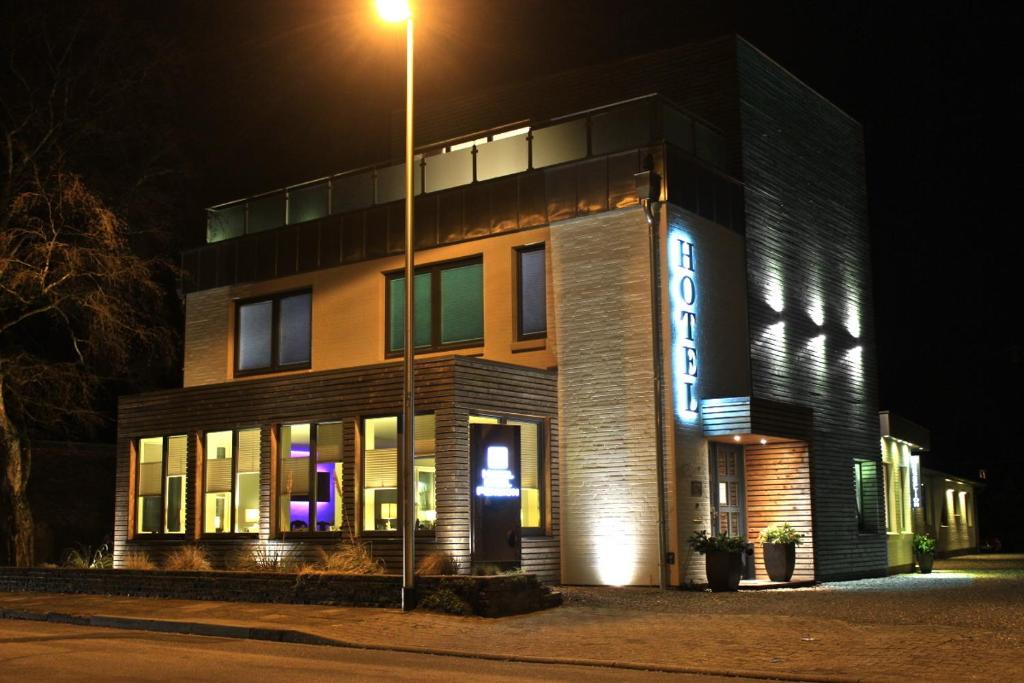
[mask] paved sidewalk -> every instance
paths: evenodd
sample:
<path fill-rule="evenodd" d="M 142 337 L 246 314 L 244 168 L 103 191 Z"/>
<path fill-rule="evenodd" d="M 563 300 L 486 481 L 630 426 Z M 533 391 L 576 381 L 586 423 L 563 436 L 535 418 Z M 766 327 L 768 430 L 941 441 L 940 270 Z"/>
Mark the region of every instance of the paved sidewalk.
<path fill-rule="evenodd" d="M 909 575 L 797 589 L 731 594 L 714 594 L 646 589 L 567 588 L 565 607 L 498 620 L 379 609 L 166 600 L 80 595 L 0 594 L 0 611 L 116 618 L 91 622 L 131 628 L 133 620 L 156 620 L 149 627 L 218 635 L 311 642 L 319 641 L 375 648 L 438 652 L 533 661 L 587 662 L 663 670 L 738 674 L 796 680 L 1022 680 L 1020 662 L 1024 660 L 1024 556 L 980 556 L 937 563 L 937 572 L 931 576 Z"/>

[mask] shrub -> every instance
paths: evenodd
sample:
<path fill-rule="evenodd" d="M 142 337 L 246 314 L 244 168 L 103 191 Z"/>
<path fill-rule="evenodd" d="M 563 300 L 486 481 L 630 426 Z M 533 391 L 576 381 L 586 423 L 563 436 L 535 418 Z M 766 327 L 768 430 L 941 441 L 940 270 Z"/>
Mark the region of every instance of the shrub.
<path fill-rule="evenodd" d="M 761 543 L 770 544 L 789 544 L 798 545 L 802 542 L 803 534 L 800 533 L 788 523 L 784 523 L 781 525 L 772 525 L 760 531 L 759 539 Z"/>
<path fill-rule="evenodd" d="M 747 550 L 747 542 L 746 538 L 738 536 L 731 536 L 723 533 L 709 537 L 706 530 L 701 530 L 692 534 L 687 541 L 692 550 L 701 554 L 705 554 L 710 551 L 743 552 Z"/>
<path fill-rule="evenodd" d="M 433 551 L 421 559 L 416 569 L 416 573 L 422 575 L 457 575 L 459 572 L 459 565 L 449 553 L 442 551 Z"/>
<path fill-rule="evenodd" d="M 130 551 L 123 556 L 121 565 L 123 569 L 138 570 L 152 570 L 156 569 L 156 565 L 151 559 L 148 554 L 142 551 Z"/>
<path fill-rule="evenodd" d="M 77 548 L 65 551 L 62 563 L 64 567 L 84 569 L 110 569 L 113 565 L 113 558 L 109 546 L 103 544 L 94 551 L 88 546 L 78 546 Z"/>
<path fill-rule="evenodd" d="M 330 549 L 318 548 L 319 559 L 312 569 L 329 573 L 348 574 L 377 575 L 385 573 L 383 562 L 372 557 L 371 551 L 367 545 L 357 542 L 344 542 Z"/>
<path fill-rule="evenodd" d="M 926 535 L 915 534 L 913 540 L 913 545 L 915 552 L 920 555 L 933 554 L 936 547 L 936 540 L 929 535 L 925 534 Z"/>
<path fill-rule="evenodd" d="M 186 545 L 175 550 L 166 557 L 163 564 L 165 569 L 171 571 L 209 571 L 211 566 L 205 552 L 200 547 L 193 545 Z"/>
<path fill-rule="evenodd" d="M 419 604 L 419 607 L 425 610 L 441 612 L 458 615 L 468 616 L 473 614 L 472 606 L 465 600 L 448 588 L 439 588 L 426 596 Z"/>

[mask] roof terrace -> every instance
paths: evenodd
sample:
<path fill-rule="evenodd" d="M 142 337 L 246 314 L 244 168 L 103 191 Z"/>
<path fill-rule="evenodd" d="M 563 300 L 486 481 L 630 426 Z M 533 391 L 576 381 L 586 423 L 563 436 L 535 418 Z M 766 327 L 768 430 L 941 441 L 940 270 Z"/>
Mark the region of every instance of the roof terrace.
<path fill-rule="evenodd" d="M 729 155 L 722 132 L 690 115 L 661 96 L 653 94 L 540 122 L 522 121 L 418 148 L 414 172 L 416 249 L 423 249 L 513 230 L 535 227 L 557 220 L 637 204 L 634 174 L 649 164 L 663 179 L 662 199 L 674 188 L 673 202 L 738 231 L 742 225 L 741 188 L 728 173 Z M 186 291 L 283 276 L 403 252 L 404 162 L 360 168 L 208 208 L 207 244 L 183 253 Z"/>

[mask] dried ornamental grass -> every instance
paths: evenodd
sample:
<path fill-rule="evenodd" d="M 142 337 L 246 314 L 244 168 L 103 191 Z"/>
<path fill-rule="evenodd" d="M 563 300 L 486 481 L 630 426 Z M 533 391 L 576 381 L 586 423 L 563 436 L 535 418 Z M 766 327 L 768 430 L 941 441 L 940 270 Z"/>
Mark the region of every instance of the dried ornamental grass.
<path fill-rule="evenodd" d="M 299 566 L 297 555 L 291 548 L 258 544 L 240 551 L 230 559 L 230 568 L 235 570 L 261 572 L 287 572 L 296 570 Z"/>
<path fill-rule="evenodd" d="M 449 553 L 442 551 L 433 551 L 422 558 L 418 564 L 416 569 L 416 573 L 422 575 L 457 575 L 459 572 L 459 566 L 455 559 Z"/>
<path fill-rule="evenodd" d="M 315 566 L 316 570 L 329 573 L 348 574 L 377 575 L 385 573 L 383 562 L 372 557 L 369 547 L 361 543 L 349 543 L 340 544 L 330 549 L 318 548 L 319 560 Z"/>
<path fill-rule="evenodd" d="M 121 568 L 132 570 L 155 570 L 156 566 L 147 553 L 140 551 L 130 551 L 123 556 L 121 563 Z"/>
<path fill-rule="evenodd" d="M 209 571 L 211 566 L 205 552 L 200 547 L 191 545 L 179 548 L 174 551 L 165 558 L 164 563 L 164 569 L 171 571 Z"/>

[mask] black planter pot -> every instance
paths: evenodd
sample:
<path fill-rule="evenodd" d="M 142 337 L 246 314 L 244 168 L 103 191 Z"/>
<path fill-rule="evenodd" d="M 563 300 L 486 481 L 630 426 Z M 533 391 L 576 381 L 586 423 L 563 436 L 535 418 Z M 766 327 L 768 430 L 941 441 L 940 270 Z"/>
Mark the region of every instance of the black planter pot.
<path fill-rule="evenodd" d="M 934 557 L 934 553 L 927 553 L 925 554 L 917 553 L 917 560 L 921 574 L 928 574 L 932 572 Z"/>
<path fill-rule="evenodd" d="M 720 592 L 737 591 L 742 572 L 742 552 L 710 551 L 706 554 L 706 572 L 709 586 L 713 592 Z"/>
<path fill-rule="evenodd" d="M 762 547 L 765 567 L 770 580 L 780 582 L 790 581 L 795 569 L 795 557 L 796 545 L 792 543 L 783 544 L 763 543 Z"/>

